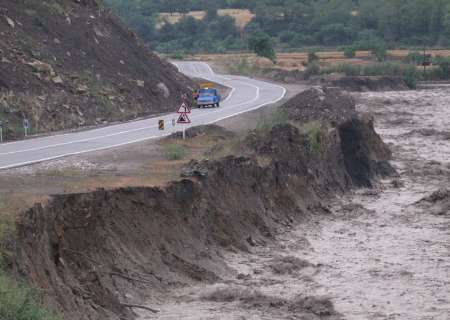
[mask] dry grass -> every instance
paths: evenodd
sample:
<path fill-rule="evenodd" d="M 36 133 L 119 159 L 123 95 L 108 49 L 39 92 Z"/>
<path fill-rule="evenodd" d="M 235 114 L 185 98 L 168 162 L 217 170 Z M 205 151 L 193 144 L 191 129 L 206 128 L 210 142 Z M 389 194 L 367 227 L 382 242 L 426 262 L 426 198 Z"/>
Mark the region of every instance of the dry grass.
<path fill-rule="evenodd" d="M 192 11 L 186 14 L 176 13 L 160 13 L 158 19 L 157 28 L 161 28 L 165 23 L 175 24 L 181 20 L 184 16 L 190 16 L 198 20 L 203 20 L 206 15 L 206 11 Z M 236 22 L 236 26 L 242 29 L 256 16 L 248 10 L 238 9 L 221 9 L 217 11 L 219 16 L 230 16 L 234 18 Z"/>

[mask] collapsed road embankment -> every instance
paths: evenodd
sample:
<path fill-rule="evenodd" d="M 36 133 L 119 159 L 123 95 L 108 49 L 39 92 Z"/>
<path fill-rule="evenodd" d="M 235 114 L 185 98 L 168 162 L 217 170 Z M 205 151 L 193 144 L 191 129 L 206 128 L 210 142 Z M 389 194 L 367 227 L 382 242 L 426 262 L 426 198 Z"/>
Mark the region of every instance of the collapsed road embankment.
<path fill-rule="evenodd" d="M 228 156 L 217 160 L 205 160 L 191 163 L 184 171 L 183 178 L 162 187 L 123 188 L 115 190 L 101 190 L 82 194 L 56 195 L 46 205 L 38 204 L 23 214 L 18 224 L 16 253 L 13 264 L 18 274 L 22 275 L 34 286 L 41 288 L 46 294 L 48 304 L 64 314 L 64 319 L 134 319 L 133 305 L 142 305 L 147 298 L 165 294 L 168 288 L 201 282 L 213 283 L 220 280 L 223 275 L 232 272 L 223 257 L 224 250 L 251 251 L 253 246 L 263 246 L 287 226 L 298 224 L 312 214 L 327 214 L 326 202 L 329 197 L 354 187 L 371 186 L 377 176 L 391 174 L 395 171 L 389 166 L 390 152 L 376 133 L 371 119 L 356 114 L 354 100 L 339 91 L 328 89 L 311 89 L 294 98 L 280 109 L 290 118 L 266 130 L 255 130 L 241 141 L 241 154 Z M 312 311 L 311 319 L 325 317 Z"/>

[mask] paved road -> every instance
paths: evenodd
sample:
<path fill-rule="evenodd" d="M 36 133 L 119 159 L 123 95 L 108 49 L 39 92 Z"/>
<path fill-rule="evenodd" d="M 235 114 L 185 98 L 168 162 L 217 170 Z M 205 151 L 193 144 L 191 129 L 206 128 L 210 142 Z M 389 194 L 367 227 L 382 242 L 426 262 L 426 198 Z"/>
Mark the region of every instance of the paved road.
<path fill-rule="evenodd" d="M 181 129 L 179 125 L 172 129 L 171 121 L 177 117 L 176 113 L 163 116 L 108 126 L 91 130 L 50 136 L 8 143 L 0 144 L 0 169 L 6 169 L 50 160 L 72 155 L 107 149 L 165 136 Z M 280 101 L 285 96 L 286 90 L 279 86 L 265 82 L 238 76 L 226 76 L 215 74 L 207 63 L 197 62 L 175 62 L 179 70 L 189 76 L 203 78 L 230 87 L 231 91 L 229 95 L 222 103 L 220 108 L 202 109 L 193 109 L 191 116 L 192 126 L 212 123 Z M 158 119 L 165 119 L 167 131 L 158 131 Z"/>

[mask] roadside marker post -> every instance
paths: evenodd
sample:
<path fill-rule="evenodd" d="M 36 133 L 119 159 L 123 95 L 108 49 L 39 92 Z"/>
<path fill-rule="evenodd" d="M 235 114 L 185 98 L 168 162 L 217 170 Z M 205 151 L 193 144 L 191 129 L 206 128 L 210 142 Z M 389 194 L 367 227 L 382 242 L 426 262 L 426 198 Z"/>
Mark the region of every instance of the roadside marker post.
<path fill-rule="evenodd" d="M 26 118 L 24 118 L 23 121 L 23 125 L 25 137 L 29 136 L 28 135 L 29 124 L 29 120 Z"/>
<path fill-rule="evenodd" d="M 163 131 L 164 129 L 165 131 L 165 125 L 164 120 L 159 120 L 158 123 L 159 130 Z"/>
<path fill-rule="evenodd" d="M 4 142 L 3 141 L 3 121 L 0 121 L 0 143 Z"/>

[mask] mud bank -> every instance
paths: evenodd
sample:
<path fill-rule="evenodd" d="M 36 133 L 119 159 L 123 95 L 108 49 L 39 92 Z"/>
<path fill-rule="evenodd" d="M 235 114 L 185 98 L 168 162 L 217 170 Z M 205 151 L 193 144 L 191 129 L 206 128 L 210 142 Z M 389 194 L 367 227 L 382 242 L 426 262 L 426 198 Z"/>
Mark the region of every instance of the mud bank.
<path fill-rule="evenodd" d="M 30 283 L 46 291 L 48 303 L 63 313 L 65 319 L 133 319 L 138 308 L 130 305 L 144 305 L 145 301 L 162 299 L 170 289 L 202 283 L 214 284 L 229 275 L 237 272 L 225 255 L 230 252 L 250 252 L 255 248 L 268 246 L 279 232 L 304 221 L 312 215 L 318 216 L 327 214 L 328 210 L 324 205 L 332 195 L 341 194 L 352 187 L 369 185 L 377 175 L 384 175 L 393 171 L 388 164 L 390 152 L 375 132 L 371 121 L 358 116 L 352 99 L 335 90 L 313 89 L 302 94 L 283 108 L 288 112 L 300 115 L 295 122 L 277 125 L 264 134 L 253 132 L 244 141 L 242 147 L 244 156 L 231 156 L 215 161 L 193 162 L 185 172 L 186 178 L 160 188 L 129 188 L 114 190 L 101 190 L 91 193 L 55 196 L 45 205 L 38 204 L 23 215 L 18 225 L 17 255 L 14 263 L 17 273 L 23 275 Z M 328 300 L 308 296 L 306 292 L 298 292 L 299 296 L 287 300 L 256 294 L 244 294 L 244 308 L 264 307 L 267 315 L 282 307 L 287 314 L 307 316 L 312 319 L 339 317 Z M 320 122 L 320 130 L 313 134 L 304 131 L 305 120 Z M 229 294 L 216 292 L 201 299 L 226 301 Z M 333 101 L 341 101 L 349 111 L 345 116 Z M 290 265 L 288 261 L 283 265 L 273 265 L 280 273 Z M 309 101 L 309 112 L 300 104 L 294 101 Z M 325 108 L 333 119 L 320 116 Z"/>

